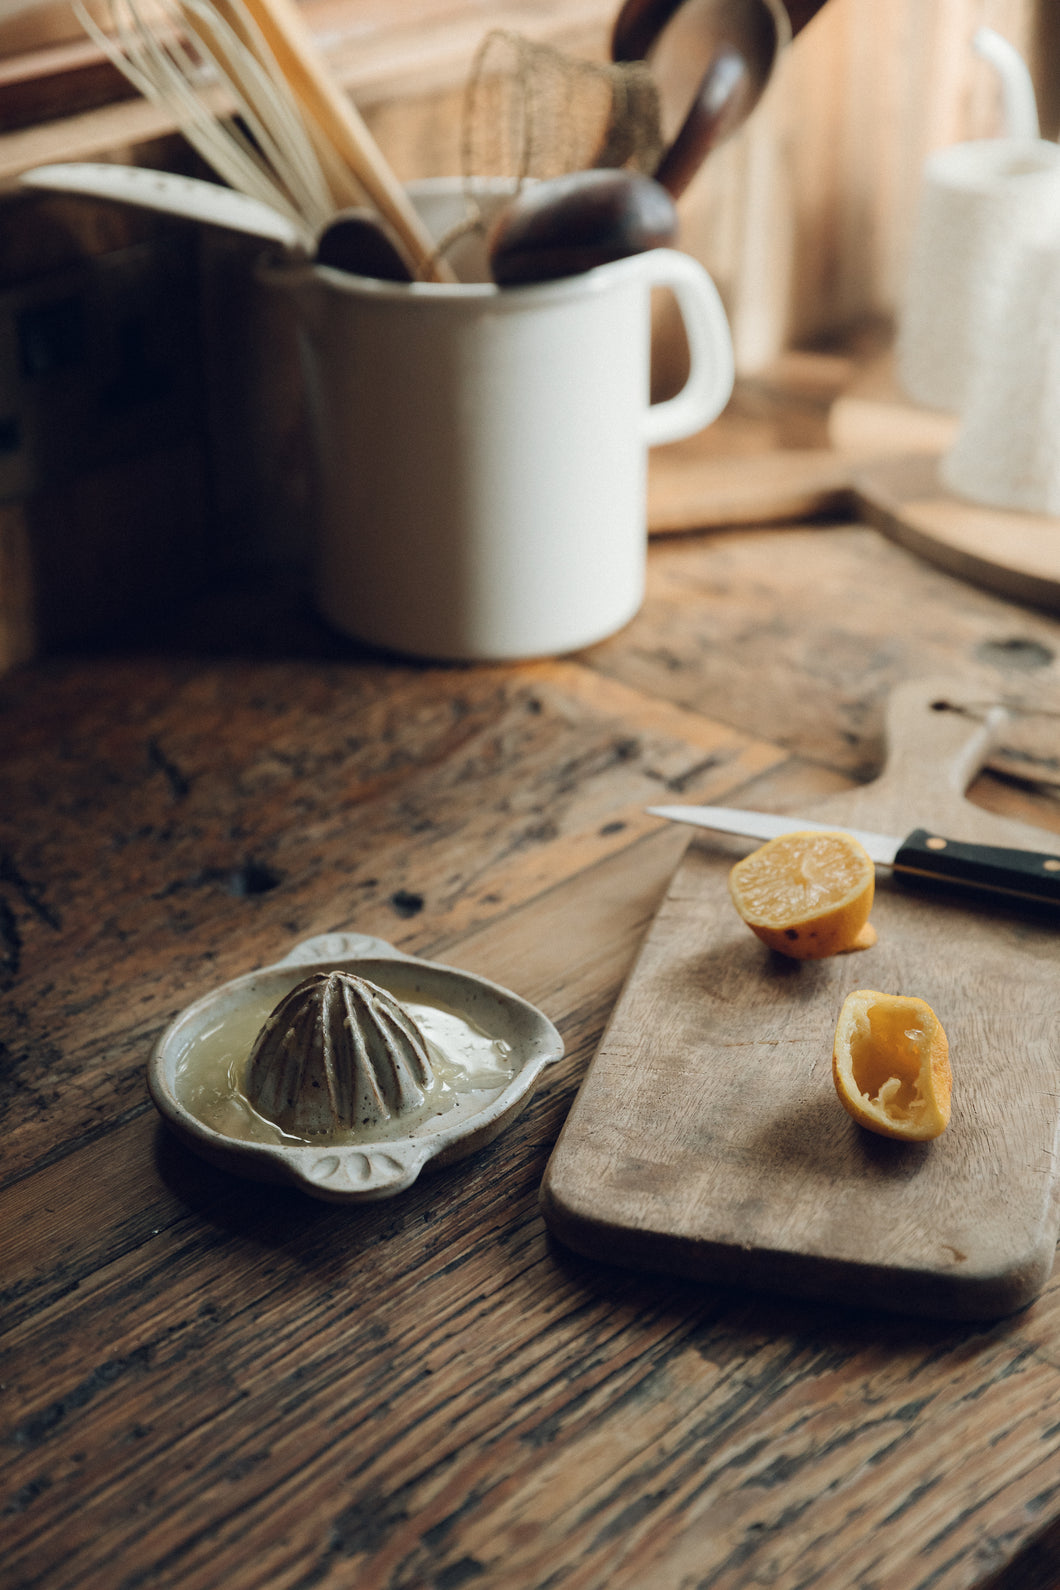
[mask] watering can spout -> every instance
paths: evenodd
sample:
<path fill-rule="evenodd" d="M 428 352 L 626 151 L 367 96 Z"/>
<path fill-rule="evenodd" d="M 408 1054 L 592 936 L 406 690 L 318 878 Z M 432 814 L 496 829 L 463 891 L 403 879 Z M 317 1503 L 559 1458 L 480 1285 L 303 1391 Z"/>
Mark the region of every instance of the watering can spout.
<path fill-rule="evenodd" d="M 973 36 L 972 45 L 976 53 L 994 67 L 1000 79 L 1004 133 L 1009 138 L 1036 140 L 1040 137 L 1040 127 L 1034 86 L 1028 67 L 1017 48 L 993 29 L 981 26 Z"/>

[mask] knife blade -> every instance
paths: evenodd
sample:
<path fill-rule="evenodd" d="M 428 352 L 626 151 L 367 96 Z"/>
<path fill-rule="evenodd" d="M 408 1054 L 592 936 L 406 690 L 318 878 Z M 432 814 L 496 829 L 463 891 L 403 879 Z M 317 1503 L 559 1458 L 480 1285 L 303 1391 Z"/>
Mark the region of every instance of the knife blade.
<path fill-rule="evenodd" d="M 887 867 L 904 882 L 925 885 L 950 885 L 1060 908 L 1060 855 L 955 840 L 919 827 L 903 838 L 857 829 L 841 823 L 830 823 L 720 806 L 678 806 L 647 807 L 649 815 L 764 841 L 792 833 L 808 831 L 842 831 L 859 840 L 877 866 Z"/>

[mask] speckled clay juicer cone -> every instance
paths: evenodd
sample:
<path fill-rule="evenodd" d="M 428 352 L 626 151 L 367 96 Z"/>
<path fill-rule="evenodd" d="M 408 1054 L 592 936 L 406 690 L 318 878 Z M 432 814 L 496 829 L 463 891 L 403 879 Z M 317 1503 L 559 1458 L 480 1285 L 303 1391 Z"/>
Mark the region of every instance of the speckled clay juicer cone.
<path fill-rule="evenodd" d="M 288 1132 L 306 1136 L 375 1127 L 422 1107 L 434 1080 L 426 1042 L 410 1015 L 384 989 L 350 972 L 334 970 L 315 974 L 293 988 L 267 1019 L 251 1051 L 246 1074 L 245 1095 L 257 1111 Z"/>

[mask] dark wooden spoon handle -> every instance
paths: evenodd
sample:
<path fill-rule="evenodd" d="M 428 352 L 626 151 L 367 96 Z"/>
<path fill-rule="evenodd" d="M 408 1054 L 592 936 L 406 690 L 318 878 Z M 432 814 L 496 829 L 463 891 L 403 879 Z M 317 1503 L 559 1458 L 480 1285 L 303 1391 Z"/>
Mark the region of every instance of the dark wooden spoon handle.
<path fill-rule="evenodd" d="M 654 173 L 655 180 L 675 198 L 683 193 L 712 149 L 738 129 L 750 113 L 759 95 L 742 52 L 724 43 L 710 62 L 687 114 L 672 142 L 664 151 Z"/>
<path fill-rule="evenodd" d="M 825 0 L 782 0 L 789 15 L 793 36 L 799 33 L 824 5 Z"/>
<path fill-rule="evenodd" d="M 683 192 L 710 151 L 739 128 L 756 105 L 768 81 L 782 42 L 775 17 L 765 2 L 749 13 L 743 3 L 719 0 L 705 44 L 707 64 L 697 90 L 676 135 L 660 160 L 653 177 L 676 198 Z M 618 62 L 645 59 L 686 0 L 625 0 L 614 25 L 611 47 L 612 58 Z M 783 0 L 793 35 L 802 29 L 826 0 Z"/>

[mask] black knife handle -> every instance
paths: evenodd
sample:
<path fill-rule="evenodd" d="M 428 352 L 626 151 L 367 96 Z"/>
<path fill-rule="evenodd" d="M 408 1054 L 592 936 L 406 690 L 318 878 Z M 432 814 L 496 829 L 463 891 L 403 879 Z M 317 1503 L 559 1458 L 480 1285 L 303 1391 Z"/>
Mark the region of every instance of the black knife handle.
<path fill-rule="evenodd" d="M 895 875 L 910 881 L 939 881 L 1054 906 L 1060 908 L 1060 856 L 1017 849 L 955 841 L 918 828 L 906 838 L 896 854 L 893 866 Z"/>

